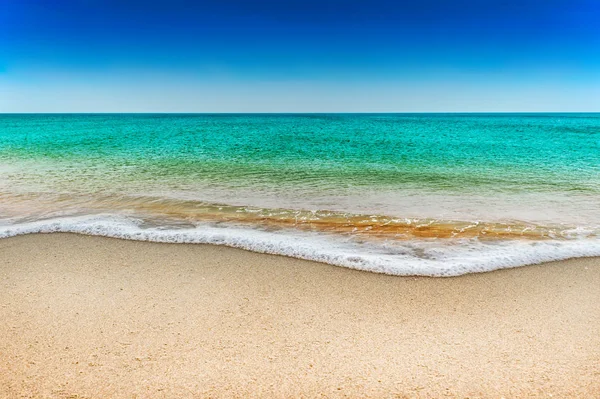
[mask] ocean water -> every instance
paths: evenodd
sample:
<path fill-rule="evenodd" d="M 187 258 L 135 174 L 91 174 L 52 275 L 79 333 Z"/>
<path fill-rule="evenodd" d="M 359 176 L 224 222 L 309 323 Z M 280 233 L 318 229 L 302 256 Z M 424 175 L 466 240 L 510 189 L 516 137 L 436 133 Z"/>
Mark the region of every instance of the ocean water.
<path fill-rule="evenodd" d="M 451 276 L 581 256 L 600 256 L 600 114 L 363 114 L 241 115 L 103 114 L 87 115 L 4 115 L 0 115 L 0 238 L 29 233 L 63 231 L 160 242 L 212 243 L 320 261 L 340 266 L 399 275 Z"/>

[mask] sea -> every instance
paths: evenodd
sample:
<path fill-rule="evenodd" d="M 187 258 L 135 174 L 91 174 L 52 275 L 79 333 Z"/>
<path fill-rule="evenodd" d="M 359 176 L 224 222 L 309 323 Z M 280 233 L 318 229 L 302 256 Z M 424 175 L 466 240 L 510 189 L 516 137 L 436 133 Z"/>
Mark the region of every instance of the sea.
<path fill-rule="evenodd" d="M 32 233 L 67 232 L 155 242 L 216 244 L 317 261 L 350 268 L 395 275 L 453 276 L 585 256 L 600 256 L 600 114 L 596 113 L 498 114 L 0 114 L 0 238 Z"/>

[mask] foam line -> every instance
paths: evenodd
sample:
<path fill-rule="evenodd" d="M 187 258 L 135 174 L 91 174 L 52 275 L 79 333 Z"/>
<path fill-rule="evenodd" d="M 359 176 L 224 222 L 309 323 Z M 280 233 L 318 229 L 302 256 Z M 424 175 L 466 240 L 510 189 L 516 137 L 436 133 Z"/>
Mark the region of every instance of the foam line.
<path fill-rule="evenodd" d="M 109 215 L 69 217 L 11 225 L 0 226 L 0 238 L 36 233 L 66 232 L 142 241 L 169 243 L 198 243 L 231 246 L 261 253 L 275 254 L 316 261 L 349 268 L 393 275 L 456 276 L 469 273 L 482 272 L 577 257 L 600 256 L 600 239 L 587 237 L 568 240 L 543 240 L 539 241 L 509 240 L 486 242 L 475 239 L 412 240 L 399 242 L 359 243 L 349 238 L 313 233 L 290 231 L 271 232 L 232 226 L 225 227 L 206 225 L 183 229 L 143 228 L 140 221 L 132 218 Z"/>

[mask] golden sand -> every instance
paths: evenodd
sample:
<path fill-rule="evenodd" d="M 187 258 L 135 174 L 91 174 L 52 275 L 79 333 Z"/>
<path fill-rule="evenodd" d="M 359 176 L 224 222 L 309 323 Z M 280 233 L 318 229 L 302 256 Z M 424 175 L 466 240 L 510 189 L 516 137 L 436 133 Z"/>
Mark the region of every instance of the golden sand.
<path fill-rule="evenodd" d="M 64 234 L 21 236 L 0 241 L 0 398 L 97 398 L 288 397 L 533 398 L 600 398 L 600 262 L 596 257 L 453 278 L 419 278 L 386 276 L 283 257 L 207 245 L 160 244 Z"/>

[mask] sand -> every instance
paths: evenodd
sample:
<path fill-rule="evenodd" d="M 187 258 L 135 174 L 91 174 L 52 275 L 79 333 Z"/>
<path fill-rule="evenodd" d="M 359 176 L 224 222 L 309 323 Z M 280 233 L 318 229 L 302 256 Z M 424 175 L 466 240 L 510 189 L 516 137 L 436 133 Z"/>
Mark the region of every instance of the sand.
<path fill-rule="evenodd" d="M 81 398 L 302 397 L 484 397 L 495 398 L 600 397 L 600 260 L 594 257 L 453 278 L 392 277 L 283 257 L 252 253 L 231 248 L 203 245 L 160 244 L 65 234 L 40 234 L 0 240 L 0 398 Z"/>

